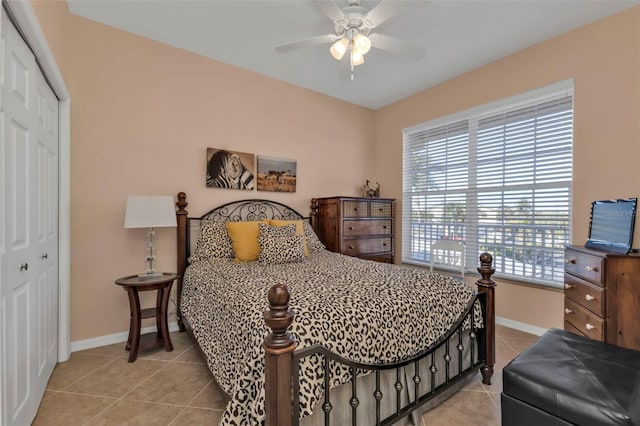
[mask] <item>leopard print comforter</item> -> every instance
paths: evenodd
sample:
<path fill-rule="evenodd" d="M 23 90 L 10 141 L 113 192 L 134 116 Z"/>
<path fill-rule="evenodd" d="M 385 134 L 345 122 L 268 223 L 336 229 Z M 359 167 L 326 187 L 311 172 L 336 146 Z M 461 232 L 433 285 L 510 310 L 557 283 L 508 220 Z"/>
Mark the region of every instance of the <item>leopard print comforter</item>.
<path fill-rule="evenodd" d="M 185 272 L 181 311 L 192 327 L 194 336 L 206 356 L 208 365 L 218 383 L 231 398 L 220 425 L 258 425 L 264 422 L 264 337 L 269 333 L 262 313 L 268 309 L 267 291 L 275 283 L 287 284 L 291 291 L 290 305 L 296 316 L 291 330 L 300 348 L 319 344 L 353 361 L 371 363 L 393 362 L 416 354 L 434 342 L 457 321 L 475 292 L 470 286 L 455 279 L 415 268 L 367 261 L 322 250 L 313 254 L 303 262 L 271 265 L 258 262 L 237 263 L 230 259 L 218 259 L 191 264 Z M 317 357 L 308 357 L 301 364 L 300 400 L 302 415 L 309 415 L 322 396 L 322 367 Z M 349 370 L 333 369 L 332 387 L 349 381 Z"/>

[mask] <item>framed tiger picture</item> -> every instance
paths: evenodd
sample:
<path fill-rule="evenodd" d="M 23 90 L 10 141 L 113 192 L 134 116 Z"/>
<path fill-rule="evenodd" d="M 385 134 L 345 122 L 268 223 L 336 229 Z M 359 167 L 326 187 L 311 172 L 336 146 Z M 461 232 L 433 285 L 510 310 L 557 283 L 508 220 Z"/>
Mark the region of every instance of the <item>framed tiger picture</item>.
<path fill-rule="evenodd" d="M 207 148 L 206 183 L 206 187 L 218 188 L 248 190 L 253 190 L 255 187 L 255 154 L 215 148 Z"/>

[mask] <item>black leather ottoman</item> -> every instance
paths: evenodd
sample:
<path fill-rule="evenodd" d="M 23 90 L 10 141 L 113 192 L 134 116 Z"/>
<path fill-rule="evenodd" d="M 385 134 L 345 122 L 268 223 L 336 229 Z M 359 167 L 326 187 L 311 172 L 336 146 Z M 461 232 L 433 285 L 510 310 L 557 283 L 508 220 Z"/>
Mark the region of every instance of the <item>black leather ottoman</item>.
<path fill-rule="evenodd" d="M 585 426 L 606 425 L 640 425 L 640 352 L 599 342 L 558 329 L 550 329 L 540 339 L 510 362 L 503 370 L 502 415 L 502 426 L 579 425 Z"/>

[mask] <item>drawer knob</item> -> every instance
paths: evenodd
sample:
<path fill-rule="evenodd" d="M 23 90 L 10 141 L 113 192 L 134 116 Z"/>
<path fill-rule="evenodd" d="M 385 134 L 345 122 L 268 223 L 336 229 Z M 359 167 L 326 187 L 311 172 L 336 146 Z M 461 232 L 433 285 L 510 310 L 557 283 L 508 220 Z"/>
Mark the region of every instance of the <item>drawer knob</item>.
<path fill-rule="evenodd" d="M 568 283 L 564 283 L 564 289 L 567 290 L 572 289 L 573 287 L 572 285 Z"/>
<path fill-rule="evenodd" d="M 568 315 L 573 313 L 573 311 L 571 309 L 567 308 L 565 308 L 564 311 L 565 314 Z"/>
<path fill-rule="evenodd" d="M 576 264 L 576 260 L 574 259 L 565 259 L 565 264 Z"/>
<path fill-rule="evenodd" d="M 353 211 L 356 211 L 357 213 L 358 209 L 357 207 L 353 209 L 355 210 Z"/>
<path fill-rule="evenodd" d="M 586 323 L 585 328 L 588 330 L 594 330 L 596 327 L 593 325 L 589 323 Z"/>
<path fill-rule="evenodd" d="M 382 245 L 386 247 L 387 245 L 387 243 L 383 243 Z"/>
<path fill-rule="evenodd" d="M 598 267 L 596 266 L 586 266 L 585 269 L 586 272 L 598 272 Z"/>
<path fill-rule="evenodd" d="M 348 246 L 348 249 L 352 250 L 355 248 L 352 246 Z"/>
<path fill-rule="evenodd" d="M 350 230 L 354 230 L 355 228 L 353 226 L 349 226 L 348 230 L 349 229 Z"/>
<path fill-rule="evenodd" d="M 585 296 L 585 300 L 588 301 L 592 301 L 596 299 L 594 296 L 587 294 Z"/>
<path fill-rule="evenodd" d="M 385 225 L 384 224 L 383 229 L 387 229 L 387 226 Z"/>

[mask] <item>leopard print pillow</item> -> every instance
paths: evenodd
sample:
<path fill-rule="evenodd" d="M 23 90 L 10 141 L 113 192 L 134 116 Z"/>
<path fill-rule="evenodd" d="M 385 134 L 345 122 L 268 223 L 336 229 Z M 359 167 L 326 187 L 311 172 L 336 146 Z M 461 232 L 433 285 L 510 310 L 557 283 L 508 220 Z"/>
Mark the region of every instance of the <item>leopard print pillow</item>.
<path fill-rule="evenodd" d="M 303 222 L 303 226 L 304 234 L 309 252 L 315 252 L 326 249 L 324 245 L 320 240 L 313 229 L 311 225 L 307 222 Z"/>
<path fill-rule="evenodd" d="M 268 264 L 279 264 L 295 262 L 303 262 L 306 258 L 304 248 L 303 235 L 296 235 L 296 225 L 274 226 L 259 224 L 261 234 L 258 239 L 260 247 L 260 253 L 257 261 Z"/>
<path fill-rule="evenodd" d="M 282 226 L 275 226 L 265 223 L 259 223 L 258 225 L 260 233 L 260 236 L 263 236 L 267 238 L 271 238 L 286 237 L 295 235 L 297 229 L 295 224 L 291 224 Z"/>
<path fill-rule="evenodd" d="M 212 258 L 234 258 L 234 253 L 228 233 L 224 222 L 211 220 L 201 222 L 200 232 L 194 253 L 189 259 L 189 263 L 206 261 Z"/>

